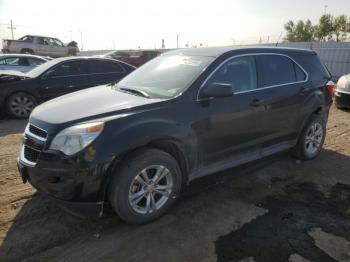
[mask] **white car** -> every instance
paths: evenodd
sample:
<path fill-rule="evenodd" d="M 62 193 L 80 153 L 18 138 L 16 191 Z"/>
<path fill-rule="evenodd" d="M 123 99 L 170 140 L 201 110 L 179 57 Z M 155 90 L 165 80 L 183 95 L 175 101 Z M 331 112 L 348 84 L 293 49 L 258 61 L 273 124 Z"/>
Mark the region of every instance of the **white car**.
<path fill-rule="evenodd" d="M 31 70 L 37 66 L 48 61 L 48 59 L 43 57 L 33 55 L 21 54 L 0 54 L 0 70 L 9 70 L 14 71 L 27 72 Z"/>

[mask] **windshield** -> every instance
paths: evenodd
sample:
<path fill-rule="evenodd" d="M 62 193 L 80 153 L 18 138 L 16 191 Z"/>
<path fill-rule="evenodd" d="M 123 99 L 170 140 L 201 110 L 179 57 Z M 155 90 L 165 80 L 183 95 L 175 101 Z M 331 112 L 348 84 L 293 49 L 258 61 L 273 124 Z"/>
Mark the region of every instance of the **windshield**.
<path fill-rule="evenodd" d="M 128 88 L 138 90 L 146 93 L 151 97 L 169 98 L 180 94 L 198 75 L 209 63 L 213 61 L 212 57 L 189 56 L 173 55 L 163 55 L 152 60 L 136 70 L 127 76 L 117 84 L 117 87 L 122 88 Z"/>
<path fill-rule="evenodd" d="M 55 59 L 44 63 L 38 66 L 26 73 L 27 76 L 31 78 L 33 78 L 37 77 L 56 64 L 57 64 L 58 61 Z"/>

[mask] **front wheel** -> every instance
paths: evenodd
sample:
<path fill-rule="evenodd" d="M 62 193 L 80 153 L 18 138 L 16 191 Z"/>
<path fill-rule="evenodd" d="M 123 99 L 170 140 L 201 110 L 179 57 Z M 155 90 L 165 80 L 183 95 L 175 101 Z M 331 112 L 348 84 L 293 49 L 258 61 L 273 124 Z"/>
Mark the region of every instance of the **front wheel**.
<path fill-rule="evenodd" d="M 128 223 L 135 224 L 141 224 L 150 222 L 161 216 L 173 205 L 181 190 L 182 180 L 181 171 L 177 162 L 172 156 L 165 152 L 157 149 L 142 149 L 131 154 L 122 162 L 114 175 L 109 186 L 109 199 L 113 208 L 120 217 Z"/>
<path fill-rule="evenodd" d="M 311 118 L 304 128 L 299 137 L 297 144 L 293 150 L 292 149 L 292 154 L 297 158 L 301 160 L 309 160 L 313 159 L 319 155 L 322 149 L 326 135 L 326 120 L 319 115 L 315 115 L 311 117 Z"/>
<path fill-rule="evenodd" d="M 17 118 L 28 118 L 30 114 L 37 104 L 36 100 L 33 96 L 26 93 L 20 92 L 12 95 L 7 99 L 6 106 L 7 113 L 11 116 Z"/>

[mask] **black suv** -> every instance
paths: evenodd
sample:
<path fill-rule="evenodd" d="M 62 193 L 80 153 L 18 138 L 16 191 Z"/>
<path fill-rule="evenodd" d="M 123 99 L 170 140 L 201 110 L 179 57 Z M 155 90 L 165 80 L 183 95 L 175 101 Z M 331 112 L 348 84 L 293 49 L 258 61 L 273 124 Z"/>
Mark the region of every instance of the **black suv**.
<path fill-rule="evenodd" d="M 333 91 L 329 73 L 320 62 L 315 52 L 306 50 L 274 48 L 202 48 L 170 51 L 152 60 L 139 68 L 118 83 L 102 86 L 60 97 L 39 106 L 32 113 L 25 131 L 18 166 L 24 182 L 29 181 L 34 187 L 52 197 L 77 213 L 83 214 L 87 211 L 102 215 L 105 205 L 109 204 L 122 219 L 130 223 L 145 223 L 158 218 L 172 205 L 185 185 L 196 178 L 239 165 L 288 149 L 299 159 L 306 160 L 315 158 L 320 152 L 325 138 L 328 115 L 332 100 Z"/>

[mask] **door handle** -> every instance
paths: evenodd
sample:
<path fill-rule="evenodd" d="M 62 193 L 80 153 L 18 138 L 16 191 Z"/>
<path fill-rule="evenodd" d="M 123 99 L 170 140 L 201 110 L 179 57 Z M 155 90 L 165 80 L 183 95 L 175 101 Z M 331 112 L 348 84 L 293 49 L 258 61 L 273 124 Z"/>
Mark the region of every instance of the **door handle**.
<path fill-rule="evenodd" d="M 68 85 L 68 88 L 72 88 L 76 86 L 74 85 Z"/>
<path fill-rule="evenodd" d="M 253 99 L 250 104 L 252 107 L 256 107 L 261 106 L 264 102 L 264 100 L 259 99 L 255 98 L 257 99 Z"/>

